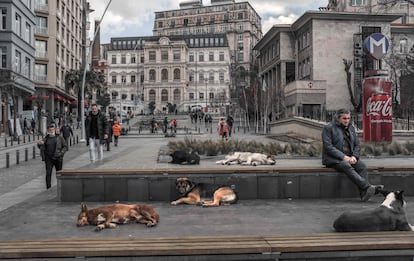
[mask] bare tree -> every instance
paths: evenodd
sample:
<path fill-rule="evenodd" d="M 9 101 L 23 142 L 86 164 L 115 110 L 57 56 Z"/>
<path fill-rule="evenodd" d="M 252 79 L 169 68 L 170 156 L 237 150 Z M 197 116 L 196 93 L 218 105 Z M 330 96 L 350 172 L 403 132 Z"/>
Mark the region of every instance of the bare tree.
<path fill-rule="evenodd" d="M 78 118 L 80 118 L 81 112 L 81 106 L 85 105 L 81 104 L 82 96 L 81 90 L 82 86 L 83 70 L 71 70 L 66 72 L 65 76 L 66 92 L 69 92 L 69 88 L 73 88 L 74 92 L 78 94 Z M 91 95 L 99 90 L 104 91 L 104 86 L 105 78 L 102 72 L 98 71 L 87 71 L 86 75 L 85 84 L 85 94 Z"/>
<path fill-rule="evenodd" d="M 352 65 L 352 61 L 350 60 L 343 59 L 344 67 L 344 69 L 346 73 L 347 79 L 347 83 L 348 91 L 350 96 L 350 100 L 353 106 L 355 111 L 358 109 L 358 104 L 354 96 L 353 89 L 351 84 L 351 80 L 352 74 L 350 71 L 351 65 Z"/>

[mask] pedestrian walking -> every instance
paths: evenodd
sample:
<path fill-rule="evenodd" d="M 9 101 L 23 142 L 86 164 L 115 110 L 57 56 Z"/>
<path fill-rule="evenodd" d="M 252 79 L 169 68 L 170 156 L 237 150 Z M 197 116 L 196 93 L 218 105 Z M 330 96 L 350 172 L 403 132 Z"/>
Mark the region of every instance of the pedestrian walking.
<path fill-rule="evenodd" d="M 103 146 L 108 138 L 108 134 L 109 132 L 108 127 L 108 123 L 105 115 L 98 110 L 97 104 L 92 104 L 91 109 L 85 121 L 86 145 L 89 146 L 90 160 L 92 162 L 103 159 Z"/>
<path fill-rule="evenodd" d="M 228 131 L 229 131 L 227 122 L 226 121 L 224 118 L 220 118 L 219 122 L 218 123 L 218 128 L 219 136 L 223 138 L 221 139 L 224 140 L 224 138 L 227 142 L 228 138 Z"/>
<path fill-rule="evenodd" d="M 163 121 L 163 125 L 164 125 L 163 129 L 163 133 L 167 133 L 168 127 L 168 123 L 169 125 L 168 121 L 168 117 L 165 117 Z"/>
<path fill-rule="evenodd" d="M 234 120 L 232 116 L 230 115 L 228 115 L 227 120 L 228 127 L 229 129 L 229 134 L 228 132 L 229 137 L 231 137 L 233 126 Z"/>
<path fill-rule="evenodd" d="M 61 136 L 65 139 L 66 143 L 68 146 L 69 149 L 69 145 L 68 141 L 71 135 L 72 137 L 73 135 L 73 131 L 69 124 L 66 122 L 65 122 L 60 129 Z"/>
<path fill-rule="evenodd" d="M 62 169 L 63 163 L 63 159 L 64 155 L 67 150 L 67 145 L 63 137 L 55 133 L 56 129 L 54 124 L 50 124 L 47 129 L 47 135 L 42 139 L 38 141 L 37 145 L 41 152 L 42 161 L 45 161 L 46 173 L 46 189 L 49 189 L 51 186 L 51 179 L 53 167 L 58 171 Z"/>
<path fill-rule="evenodd" d="M 36 125 L 36 123 L 33 117 L 30 124 L 31 124 L 31 133 L 34 134 L 36 130 L 35 131 Z"/>
<path fill-rule="evenodd" d="M 117 146 L 118 146 L 118 139 L 121 133 L 122 128 L 120 127 L 122 126 L 120 126 L 118 121 L 114 121 L 114 125 L 112 127 L 112 131 L 114 138 L 114 145 Z"/>

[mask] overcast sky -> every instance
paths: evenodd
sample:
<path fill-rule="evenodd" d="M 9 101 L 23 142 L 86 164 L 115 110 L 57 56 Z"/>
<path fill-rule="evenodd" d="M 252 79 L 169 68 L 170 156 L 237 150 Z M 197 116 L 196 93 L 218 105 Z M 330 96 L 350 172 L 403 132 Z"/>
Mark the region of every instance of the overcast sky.
<path fill-rule="evenodd" d="M 112 0 L 106 13 L 103 18 L 101 29 L 101 43 L 109 43 L 111 37 L 140 36 L 151 36 L 152 32 L 154 17 L 154 12 L 168 10 L 179 9 L 179 3 L 184 0 Z M 293 22 L 307 10 L 318 10 L 318 8 L 327 6 L 328 0 L 250 0 L 249 2 L 262 18 L 262 30 L 264 35 L 273 24 L 289 24 Z M 92 9 L 95 10 L 90 17 L 92 35 L 94 28 L 94 21 L 101 19 L 106 6 L 110 0 L 89 0 Z M 211 0 L 203 0 L 204 5 L 209 5 Z M 245 1 L 236 0 L 236 2 L 243 2 Z"/>

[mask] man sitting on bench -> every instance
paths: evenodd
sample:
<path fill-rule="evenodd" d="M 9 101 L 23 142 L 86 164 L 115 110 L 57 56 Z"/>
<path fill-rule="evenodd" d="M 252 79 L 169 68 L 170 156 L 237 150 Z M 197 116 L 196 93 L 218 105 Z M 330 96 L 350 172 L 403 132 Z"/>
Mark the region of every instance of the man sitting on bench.
<path fill-rule="evenodd" d="M 346 109 L 339 109 L 336 114 L 336 118 L 330 123 L 325 126 L 322 133 L 323 148 L 322 163 L 327 167 L 333 168 L 341 172 L 345 173 L 352 182 L 357 185 L 360 192 L 361 201 L 368 201 L 373 195 L 378 193 L 378 190 L 383 188 L 383 185 L 371 185 L 368 180 L 368 173 L 365 164 L 360 159 L 360 144 L 354 126 L 350 123 L 351 121 L 350 111 Z"/>

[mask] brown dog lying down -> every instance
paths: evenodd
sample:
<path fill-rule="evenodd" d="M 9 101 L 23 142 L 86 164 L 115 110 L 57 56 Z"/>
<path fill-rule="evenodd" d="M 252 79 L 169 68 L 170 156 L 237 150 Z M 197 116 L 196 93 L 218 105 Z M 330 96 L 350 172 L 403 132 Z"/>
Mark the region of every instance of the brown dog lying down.
<path fill-rule="evenodd" d="M 177 200 L 171 202 L 172 205 L 177 205 L 182 203 L 200 205 L 204 207 L 216 207 L 222 204 L 227 205 L 236 203 L 238 199 L 236 192 L 232 188 L 228 186 L 222 186 L 213 184 L 201 183 L 197 183 L 193 182 L 185 177 L 177 178 L 176 183 L 176 187 L 178 191 L 181 195 Z M 204 198 L 213 198 L 213 201 L 204 201 L 203 197 Z"/>
<path fill-rule="evenodd" d="M 77 226 L 82 226 L 90 224 L 93 225 L 97 225 L 95 230 L 98 231 L 102 230 L 105 228 L 115 228 L 118 224 L 139 223 L 145 224 L 149 227 L 156 226 L 159 220 L 159 215 L 152 206 L 143 204 L 120 204 L 106 205 L 101 207 L 90 209 L 87 208 L 86 204 L 82 203 L 81 206 L 81 211 L 78 216 L 77 222 Z"/>

